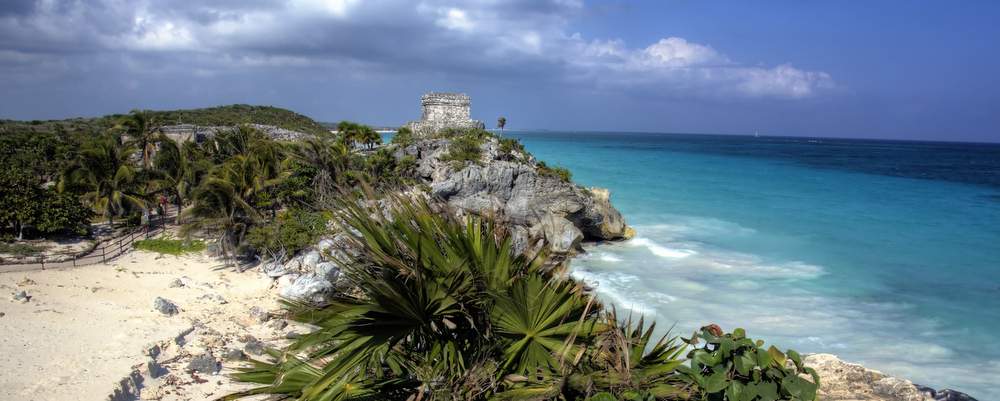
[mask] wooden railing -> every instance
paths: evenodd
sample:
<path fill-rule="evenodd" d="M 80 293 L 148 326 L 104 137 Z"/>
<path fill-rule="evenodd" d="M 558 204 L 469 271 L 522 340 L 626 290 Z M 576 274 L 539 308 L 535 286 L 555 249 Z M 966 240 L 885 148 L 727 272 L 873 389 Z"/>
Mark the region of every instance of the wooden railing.
<path fill-rule="evenodd" d="M 91 249 L 73 252 L 54 252 L 9 259 L 0 260 L 0 272 L 11 272 L 40 270 L 91 265 L 99 263 L 107 263 L 132 250 L 136 241 L 153 237 L 163 231 L 167 220 L 161 217 L 156 223 L 150 222 L 118 237 L 101 240 Z"/>

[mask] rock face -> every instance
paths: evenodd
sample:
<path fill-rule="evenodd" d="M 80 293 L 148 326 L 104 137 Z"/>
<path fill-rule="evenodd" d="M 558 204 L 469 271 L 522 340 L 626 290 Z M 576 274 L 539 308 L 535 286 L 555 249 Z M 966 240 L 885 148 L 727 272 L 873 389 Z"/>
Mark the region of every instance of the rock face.
<path fill-rule="evenodd" d="M 571 253 L 578 250 L 581 241 L 613 240 L 626 238 L 629 230 L 621 215 L 610 203 L 608 190 L 596 188 L 587 189 L 566 181 L 553 174 L 546 174 L 529 154 L 516 150 L 503 150 L 496 138 L 486 138 L 481 146 L 483 158 L 479 163 L 468 163 L 456 167 L 453 163 L 442 161 L 441 157 L 447 154 L 450 141 L 446 139 L 424 139 L 397 151 L 397 157 L 412 156 L 417 160 L 417 172 L 430 186 L 432 195 L 465 212 L 480 215 L 494 215 L 510 223 L 516 245 L 522 250 L 534 240 L 544 238 L 554 252 Z"/>
<path fill-rule="evenodd" d="M 422 113 L 421 121 L 408 122 L 407 126 L 415 133 L 424 135 L 433 133 L 446 128 L 469 129 L 486 127 L 481 121 L 471 119 L 471 99 L 466 94 L 450 93 L 440 93 L 430 92 L 421 97 Z"/>
<path fill-rule="evenodd" d="M 200 143 L 214 136 L 220 132 L 234 130 L 236 126 L 201 126 L 189 124 L 179 124 L 159 127 L 160 132 L 169 138 L 180 143 L 190 141 Z M 286 141 L 297 140 L 313 136 L 310 134 L 289 130 L 274 126 L 259 124 L 248 124 L 252 127 L 262 132 L 270 138 L 275 140 Z"/>
<path fill-rule="evenodd" d="M 818 400 L 825 401 L 934 401 L 956 400 L 969 401 L 974 399 L 965 394 L 951 390 L 936 391 L 932 389 L 914 384 L 908 380 L 889 376 L 877 371 L 868 369 L 861 365 L 844 362 L 832 354 L 813 354 L 805 357 L 804 364 L 815 369 L 821 378 Z"/>

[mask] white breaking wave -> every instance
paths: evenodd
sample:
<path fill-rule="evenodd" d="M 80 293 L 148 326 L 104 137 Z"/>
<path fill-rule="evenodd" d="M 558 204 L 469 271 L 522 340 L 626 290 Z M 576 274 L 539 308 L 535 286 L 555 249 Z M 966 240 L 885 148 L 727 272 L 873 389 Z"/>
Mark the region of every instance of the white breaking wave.
<path fill-rule="evenodd" d="M 613 254 L 609 253 L 601 253 L 599 259 L 603 261 L 608 262 L 614 263 L 621 262 L 623 259 Z"/>
<path fill-rule="evenodd" d="M 697 251 L 686 249 L 672 249 L 658 244 L 647 238 L 641 237 L 637 237 L 628 242 L 631 246 L 644 247 L 657 256 L 665 258 L 685 258 L 697 254 Z"/>

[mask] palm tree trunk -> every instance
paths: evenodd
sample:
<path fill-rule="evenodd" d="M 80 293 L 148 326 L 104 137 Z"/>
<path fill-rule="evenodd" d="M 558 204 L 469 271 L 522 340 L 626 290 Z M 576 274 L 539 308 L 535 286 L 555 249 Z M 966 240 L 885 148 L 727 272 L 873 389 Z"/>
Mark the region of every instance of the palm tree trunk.
<path fill-rule="evenodd" d="M 181 222 L 181 212 L 183 204 L 182 200 L 181 200 L 180 196 L 177 196 L 176 206 L 177 208 L 177 214 L 175 218 L 175 224 L 179 225 Z"/>

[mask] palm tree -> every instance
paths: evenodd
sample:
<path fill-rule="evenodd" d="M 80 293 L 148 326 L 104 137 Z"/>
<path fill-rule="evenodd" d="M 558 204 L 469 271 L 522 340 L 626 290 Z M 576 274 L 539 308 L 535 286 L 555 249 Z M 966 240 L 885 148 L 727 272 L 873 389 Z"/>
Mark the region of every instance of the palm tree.
<path fill-rule="evenodd" d="M 172 197 L 178 212 L 175 223 L 180 223 L 181 217 L 181 211 L 192 193 L 209 167 L 208 163 L 201 155 L 193 141 L 180 144 L 173 140 L 162 136 L 159 141 L 161 146 L 154 159 L 156 174 L 152 182 L 155 192 L 163 192 Z"/>
<path fill-rule="evenodd" d="M 246 233 L 253 225 L 262 221 L 262 217 L 234 184 L 223 179 L 212 177 L 201 184 L 193 194 L 193 203 L 191 207 L 183 212 L 185 218 L 188 222 L 181 228 L 181 234 L 186 236 L 196 231 L 216 233 L 221 250 L 225 259 L 235 254 Z"/>
<path fill-rule="evenodd" d="M 295 319 L 319 328 L 298 340 L 271 362 L 255 361 L 235 377 L 264 386 L 225 397 L 229 400 L 262 393 L 302 400 L 384 399 L 389 400 L 583 399 L 596 391 L 624 392 L 639 391 L 637 399 L 665 399 L 680 394 L 673 372 L 678 351 L 672 340 L 662 341 L 644 355 L 649 331 L 609 324 L 594 299 L 581 285 L 544 270 L 545 254 L 531 258 L 512 252 L 511 237 L 495 222 L 469 217 L 464 222 L 447 213 L 435 213 L 427 203 L 403 198 L 390 201 L 391 218 L 372 217 L 384 215 L 374 202 L 344 202 L 339 216 L 357 254 L 341 255 L 342 274 L 358 289 L 355 293 L 341 295 L 326 306 L 287 303 Z M 623 376 L 607 365 L 624 357 L 638 376 Z M 638 331 L 641 344 L 601 345 L 610 339 L 635 338 Z"/>
<path fill-rule="evenodd" d="M 191 195 L 192 206 L 184 212 L 183 220 L 188 221 L 182 228 L 182 234 L 188 235 L 196 231 L 216 232 L 223 254 L 227 259 L 238 251 L 248 230 L 255 225 L 264 221 L 260 210 L 270 209 L 272 216 L 276 213 L 278 205 L 274 198 L 272 189 L 291 174 L 284 168 L 285 152 L 281 145 L 266 138 L 254 138 L 252 132 L 237 130 L 233 136 L 220 138 L 210 146 L 222 153 L 243 152 L 234 154 L 214 168 Z"/>
<path fill-rule="evenodd" d="M 370 149 L 374 148 L 374 146 L 382 143 L 382 139 L 380 134 L 374 129 L 364 124 L 361 128 L 361 134 L 362 140 L 366 145 Z"/>
<path fill-rule="evenodd" d="M 351 145 L 352 149 L 356 141 L 360 140 L 359 136 L 360 132 L 360 125 L 349 121 L 342 121 L 338 123 L 337 128 L 339 138 L 346 143 Z"/>
<path fill-rule="evenodd" d="M 151 165 L 151 161 L 152 155 L 155 149 L 155 143 L 159 137 L 159 128 L 155 125 L 151 112 L 143 110 L 132 110 L 129 114 L 121 119 L 116 127 L 121 130 L 128 136 L 129 140 L 142 154 L 143 167 L 148 169 Z"/>
<path fill-rule="evenodd" d="M 335 141 L 317 137 L 304 140 L 296 145 L 291 153 L 293 158 L 304 165 L 317 169 L 313 179 L 313 186 L 320 193 L 328 192 L 332 187 L 343 184 L 349 166 L 351 154 L 349 147 L 342 141 Z"/>
<path fill-rule="evenodd" d="M 504 117 L 502 116 L 498 118 L 497 123 L 497 127 L 503 132 L 504 129 L 507 121 L 508 120 Z"/>
<path fill-rule="evenodd" d="M 147 201 L 142 193 L 138 172 L 130 161 L 131 155 L 135 153 L 135 148 L 128 144 L 122 145 L 120 136 L 114 134 L 104 134 L 84 144 L 77 161 L 64 173 L 59 185 L 60 190 L 77 190 L 82 192 L 81 199 L 93 209 L 97 214 L 107 218 L 109 225 L 113 226 L 115 216 L 120 216 L 128 207 L 145 208 Z"/>

